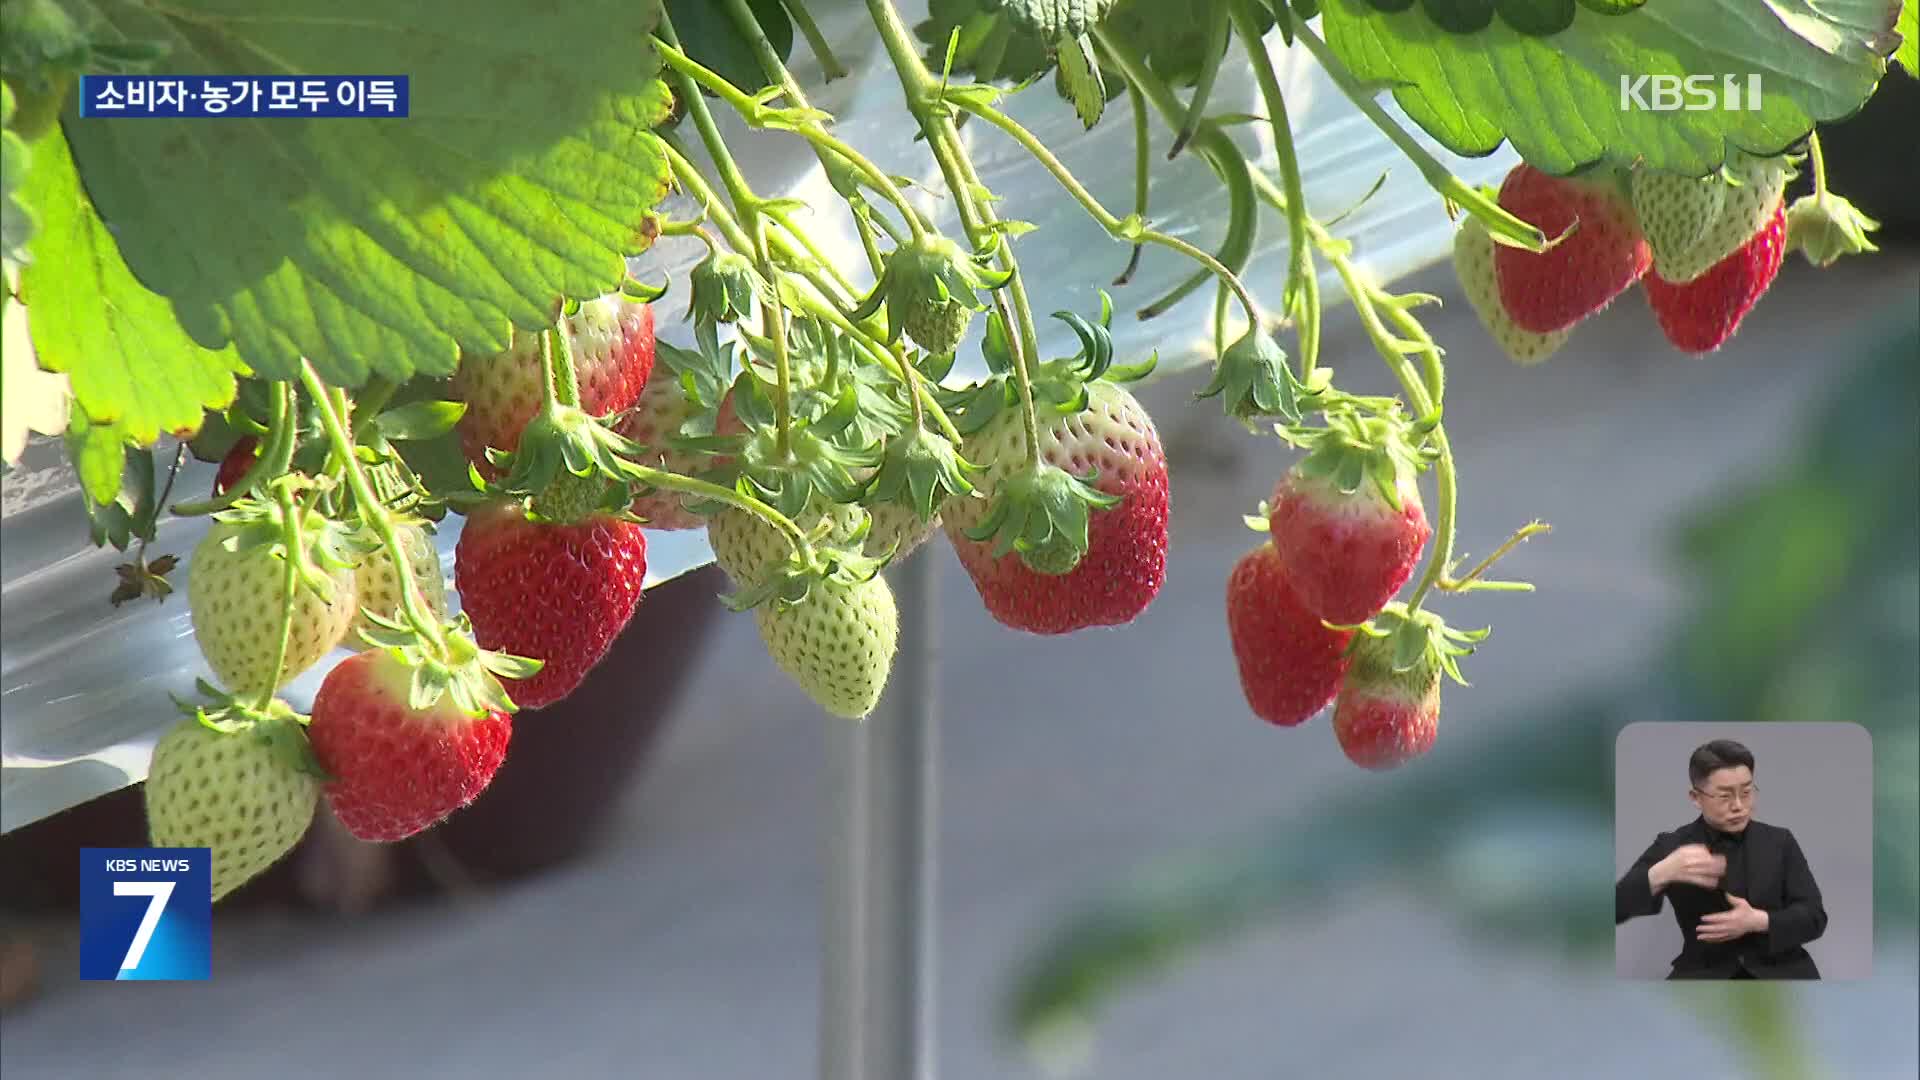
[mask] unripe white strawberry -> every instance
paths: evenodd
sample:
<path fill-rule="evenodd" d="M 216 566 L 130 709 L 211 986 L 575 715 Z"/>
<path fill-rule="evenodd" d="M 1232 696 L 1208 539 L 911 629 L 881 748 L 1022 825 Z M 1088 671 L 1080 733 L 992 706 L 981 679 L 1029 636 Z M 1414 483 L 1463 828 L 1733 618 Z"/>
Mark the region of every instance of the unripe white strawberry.
<path fill-rule="evenodd" d="M 312 565 L 315 587 L 297 581 L 290 601 L 294 609 L 284 662 L 275 670 L 281 637 L 282 613 L 288 599 L 285 554 L 275 555 L 277 544 L 246 544 L 248 530 L 273 528 L 270 524 L 216 521 L 190 558 L 188 592 L 191 620 L 199 649 L 222 684 L 237 697 L 251 699 L 282 686 L 312 666 L 342 641 L 357 611 L 355 574 L 350 565 L 334 568 Z"/>
<path fill-rule="evenodd" d="M 1747 243 L 1768 223 L 1784 192 L 1789 173 L 1784 160 L 1754 158 L 1736 153 L 1725 170 L 1731 181 L 1718 173 L 1700 179 L 1643 168 L 1634 171 L 1630 188 L 1634 210 L 1652 252 L 1654 273 L 1663 281 L 1674 286 L 1696 280 Z"/>
<path fill-rule="evenodd" d="M 855 720 L 870 714 L 881 699 L 897 647 L 898 615 L 894 597 L 884 578 L 877 576 L 856 585 L 830 579 L 813 585 L 804 601 L 786 608 L 775 600 L 754 609 L 754 619 L 771 657 L 828 713 Z"/>
<path fill-rule="evenodd" d="M 1571 336 L 1571 328 L 1547 333 L 1536 333 L 1518 326 L 1507 312 L 1500 298 L 1494 261 L 1494 242 L 1483 224 L 1475 217 L 1467 216 L 1455 234 L 1453 256 L 1456 273 L 1464 295 L 1491 337 L 1514 362 L 1527 365 L 1540 363 L 1558 351 Z"/>
<path fill-rule="evenodd" d="M 367 555 L 355 572 L 357 599 L 356 615 L 342 644 L 356 651 L 369 647 L 358 631 L 374 628 L 365 611 L 370 610 L 391 621 L 404 622 L 402 579 L 383 544 Z M 430 534 L 419 524 L 396 522 L 397 531 L 410 571 L 431 615 L 437 620 L 444 620 L 447 608 L 444 571 L 438 551 Z"/>
<path fill-rule="evenodd" d="M 319 779 L 292 764 L 301 747 L 276 746 L 275 739 L 305 740 L 291 718 L 274 718 L 233 734 L 215 730 L 191 717 L 176 724 L 155 746 L 144 793 L 151 843 L 159 847 L 206 847 L 212 850 L 212 898 L 217 901 L 271 866 L 299 842 L 312 820 L 320 793 Z"/>

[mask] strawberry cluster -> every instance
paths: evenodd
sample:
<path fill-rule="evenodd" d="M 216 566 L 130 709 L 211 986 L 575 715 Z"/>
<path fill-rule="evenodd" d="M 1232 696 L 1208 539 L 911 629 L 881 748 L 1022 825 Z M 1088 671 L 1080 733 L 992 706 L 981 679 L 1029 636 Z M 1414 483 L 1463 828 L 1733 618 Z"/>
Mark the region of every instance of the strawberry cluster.
<path fill-rule="evenodd" d="M 1639 168 L 1628 171 L 1603 166 L 1576 176 L 1554 177 L 1524 163 L 1511 170 L 1496 194 L 1499 206 L 1542 230 L 1550 239 L 1548 250 L 1537 252 L 1496 242 L 1477 218 L 1468 218 L 1454 238 L 1454 266 L 1464 292 L 1491 336 L 1517 363 L 1536 364 L 1560 349 L 1576 325 L 1610 305 L 1622 293 L 1639 283 L 1663 335 L 1680 350 L 1699 355 L 1720 349 L 1773 282 L 1788 245 L 1785 187 L 1792 175 L 1788 160 L 1735 155 L 1724 169 L 1703 179 Z"/>
<path fill-rule="evenodd" d="M 564 700 L 598 667 L 644 598 L 649 530 L 701 530 L 734 588 L 723 601 L 751 615 L 769 659 L 826 713 L 865 719 L 883 699 L 899 640 L 899 612 L 884 569 L 944 535 L 992 619 L 1027 634 L 1054 635 L 1133 622 L 1166 581 L 1171 496 L 1166 456 L 1153 420 L 1128 388 L 1154 364 L 1116 365 L 1106 296 L 1096 318 L 1056 312 L 1080 344 L 1073 356 L 1045 356 L 1009 240 L 1033 226 L 1000 218 L 950 119 L 962 110 L 1034 149 L 1038 141 L 994 106 L 997 88 L 939 86 L 940 103 L 919 100 L 932 78 L 903 81 L 959 213 L 966 242 L 942 235 L 889 175 L 828 129 L 795 88 L 750 97 L 678 49 L 670 29 L 653 44 L 729 190 L 724 200 L 666 138 L 674 179 L 704 208 L 698 221 L 654 220 L 641 236 L 698 237 L 709 252 L 687 277 L 691 347 L 655 341 L 654 291 L 629 279 L 608 296 L 563 301 L 496 351 L 464 351 L 451 378 L 332 387 L 304 360 L 295 379 L 248 382 L 269 396 L 232 407 L 214 496 L 192 512 L 215 516 L 190 565 L 191 623 L 216 685 L 156 747 L 146 795 L 154 843 L 213 848 L 216 898 L 264 870 L 296 843 L 321 803 L 356 837 L 391 843 L 418 834 L 480 797 L 507 759 L 516 711 Z M 1502 551 L 1454 579 L 1455 473 L 1443 426 L 1443 352 L 1409 312 L 1427 297 L 1387 295 L 1353 265 L 1350 246 L 1308 216 L 1295 175 L 1285 196 L 1293 253 L 1277 320 L 1243 283 L 1253 212 L 1236 213 L 1217 257 L 1151 225 L 1143 211 L 1120 219 L 1075 182 L 1066 187 L 1115 241 L 1178 250 L 1204 268 L 1141 317 L 1212 279 L 1220 286 L 1213 377 L 1200 393 L 1248 428 L 1265 422 L 1306 454 L 1279 480 L 1256 523 L 1267 538 L 1232 569 L 1225 604 L 1237 671 L 1250 710 L 1273 726 L 1298 727 L 1328 706 L 1341 751 L 1364 769 L 1391 770 L 1427 752 L 1436 740 L 1442 682 L 1485 633 L 1453 630 L 1426 603 L 1440 591 L 1518 586 L 1475 580 Z M 1455 238 L 1454 262 L 1469 301 L 1506 353 L 1530 364 L 1559 350 L 1575 327 L 1637 283 L 1672 343 L 1697 354 L 1724 344 L 1771 282 L 1790 243 L 1821 264 L 1868 244 L 1872 222 L 1824 189 L 1816 162 L 1816 194 L 1786 208 L 1787 160 L 1736 156 L 1706 179 L 1604 167 L 1561 178 L 1521 164 L 1495 193 L 1436 184 L 1470 214 Z M 706 93 L 727 101 L 753 126 L 805 134 L 853 217 L 872 284 L 860 289 L 787 219 L 794 201 L 753 196 L 707 114 Z M 1319 359 L 1318 258 L 1335 269 L 1406 398 L 1361 398 L 1339 391 Z M 1210 123 L 1187 132 L 1245 206 L 1256 174 Z M 347 649 L 302 717 L 276 695 L 335 648 Z M 956 351 L 983 312 L 986 377 L 965 386 L 949 383 Z M 465 517 L 452 566 L 457 616 L 431 530 L 450 511 Z M 429 484 L 408 445 L 440 444 L 461 467 Z M 123 588 L 165 596 L 165 561 L 138 562 Z M 1228 344 L 1227 298 L 1245 311 L 1245 330 Z M 1297 369 L 1273 335 L 1291 326 L 1301 354 Z M 1431 469 L 1438 497 L 1429 523 L 1420 481 Z M 1286 109 L 1268 103 L 1282 143 Z M 1431 542 L 1426 572 L 1401 600 Z"/>
<path fill-rule="evenodd" d="M 1434 618 L 1391 602 L 1410 579 L 1432 534 L 1416 480 L 1423 460 L 1416 448 L 1418 435 L 1393 411 L 1367 416 L 1353 410 L 1334 410 L 1323 428 L 1284 432 L 1311 451 L 1282 477 L 1255 524 L 1269 539 L 1239 559 L 1228 580 L 1226 599 L 1229 632 L 1243 692 L 1253 713 L 1272 725 L 1295 728 L 1334 702 L 1333 726 L 1338 743 L 1350 760 L 1368 769 L 1392 769 L 1428 751 L 1436 736 L 1441 674 L 1452 668 L 1447 646 L 1454 635 Z"/>

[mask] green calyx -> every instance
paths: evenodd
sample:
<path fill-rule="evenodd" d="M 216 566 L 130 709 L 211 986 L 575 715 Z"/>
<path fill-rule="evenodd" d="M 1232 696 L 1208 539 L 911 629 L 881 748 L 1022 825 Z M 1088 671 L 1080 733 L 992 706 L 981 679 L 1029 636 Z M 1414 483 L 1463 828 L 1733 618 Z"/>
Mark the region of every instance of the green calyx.
<path fill-rule="evenodd" d="M 974 490 L 973 479 L 983 475 L 985 470 L 963 458 L 957 447 L 940 435 L 922 428 L 916 429 L 888 443 L 880 466 L 867 486 L 862 499 L 868 504 L 898 503 L 911 509 L 921 522 L 932 521 L 939 505 L 950 497 L 967 495 Z"/>
<path fill-rule="evenodd" d="M 1875 252 L 1879 249 L 1866 234 L 1879 229 L 1879 223 L 1859 210 L 1844 197 L 1828 192 L 1806 195 L 1795 201 L 1787 211 L 1787 244 L 1790 249 L 1800 251 L 1813 265 L 1824 268 L 1844 256 Z"/>
<path fill-rule="evenodd" d="M 1473 654 L 1476 646 L 1490 634 L 1490 627 L 1466 632 L 1448 626 L 1440 616 L 1426 609 L 1409 610 L 1403 602 L 1392 602 L 1364 625 L 1335 628 L 1356 631 L 1348 650 L 1352 661 L 1346 679 L 1348 684 L 1372 693 L 1388 693 L 1414 700 L 1437 691 L 1442 674 L 1461 685 L 1467 685 L 1458 666 L 1458 658 Z"/>
<path fill-rule="evenodd" d="M 641 453 L 640 447 L 581 409 L 550 402 L 526 425 L 517 450 L 510 453 L 489 450 L 489 459 L 507 474 L 497 485 L 478 485 L 490 495 L 531 496 L 533 511 L 543 520 L 566 524 L 596 513 L 618 513 L 632 502 L 632 488 L 638 481 L 631 461 Z"/>
<path fill-rule="evenodd" d="M 860 511 L 858 521 L 850 530 L 842 531 L 834 514 L 824 514 L 807 534 L 807 543 L 761 573 L 759 580 L 723 597 L 723 603 L 732 611 L 744 611 L 767 604 L 788 608 L 805 603 L 816 587 L 827 585 L 854 586 L 874 579 L 891 558 L 891 551 L 879 557 L 866 556 L 862 549 L 871 526 L 871 517 Z"/>
<path fill-rule="evenodd" d="M 718 340 L 717 327 L 710 323 L 695 326 L 695 350 L 682 349 L 661 341 L 656 341 L 656 364 L 653 378 L 668 378 L 678 383 L 691 409 L 691 414 L 676 434 L 693 435 L 709 435 L 713 433 L 719 408 L 733 381 L 736 364 L 735 349 L 730 345 L 722 349 Z"/>
<path fill-rule="evenodd" d="M 1016 551 L 1027 566 L 1040 573 L 1058 576 L 1072 571 L 1086 552 L 1091 511 L 1114 508 L 1122 500 L 1099 490 L 1095 472 L 1077 478 L 1058 467 L 1035 461 L 994 482 L 988 514 L 965 534 L 977 541 L 993 540 L 996 557 Z M 1032 367 L 1031 386 L 1035 408 L 1043 416 L 1071 416 L 1085 411 L 1092 404 L 1088 386 L 1098 380 L 1118 384 L 1142 378 L 1156 366 L 1157 355 L 1135 365 L 1116 365 L 1110 331 L 1112 300 L 1102 291 L 1100 315 L 1093 321 L 1067 310 L 1053 313 L 1072 330 L 1082 347 L 1073 356 L 1041 362 Z M 982 431 L 1006 410 L 1020 408 L 1018 389 L 1011 377 L 1013 363 L 1005 326 L 997 315 L 990 317 L 982 352 L 993 375 L 973 387 L 940 393 L 943 406 L 955 415 L 956 428 L 968 437 Z"/>
<path fill-rule="evenodd" d="M 544 666 L 540 660 L 482 649 L 477 645 L 465 613 L 456 616 L 443 627 L 444 646 L 437 647 L 423 640 L 410 626 L 372 612 L 364 612 L 371 626 L 361 631 L 362 636 L 372 647 L 382 650 L 409 669 L 408 707 L 416 712 L 432 709 L 446 696 L 461 713 L 478 718 L 492 712 L 513 713 L 518 709 L 498 680 L 531 678 Z"/>
<path fill-rule="evenodd" d="M 1415 490 L 1416 476 L 1435 455 L 1416 438 L 1420 426 L 1411 424 L 1395 409 L 1374 413 L 1352 408 L 1339 408 L 1327 412 L 1325 427 L 1276 426 L 1276 432 L 1289 443 L 1309 452 L 1294 468 L 1298 475 L 1327 484 L 1347 496 L 1370 486 L 1395 512 L 1403 509 L 1401 492 Z"/>
<path fill-rule="evenodd" d="M 965 535 L 977 541 L 993 540 L 995 557 L 1016 551 L 1024 563 L 1037 572 L 1050 575 L 1066 574 L 1076 566 L 1087 550 L 1091 510 L 1107 510 L 1121 503 L 1121 497 L 1104 493 L 1093 485 L 1094 476 L 1076 477 L 1055 466 L 1041 462 L 1030 464 L 997 483 L 987 516 Z"/>
<path fill-rule="evenodd" d="M 1011 278 L 1011 271 L 991 268 L 992 251 L 970 253 L 949 237 L 928 233 L 894 250 L 887 260 L 881 279 L 853 313 L 854 320 L 865 319 L 886 304 L 889 342 L 896 341 L 902 332 L 941 326 L 933 341 L 914 339 L 923 349 L 938 354 L 951 353 L 958 339 L 953 322 L 964 332 L 965 316 L 953 321 L 951 311 L 976 312 L 987 308 L 978 291 L 1002 288 Z"/>
<path fill-rule="evenodd" d="M 689 274 L 690 299 L 688 317 L 698 326 L 710 326 L 747 319 L 751 315 L 755 298 L 770 296 L 770 289 L 750 260 L 735 252 L 716 250 L 710 252 Z"/>
<path fill-rule="evenodd" d="M 1036 410 L 1056 415 L 1075 415 L 1089 407 L 1088 384 L 1098 379 L 1122 385 L 1143 378 L 1157 366 L 1157 353 L 1133 365 L 1116 365 L 1110 330 L 1113 307 L 1109 296 L 1102 290 L 1100 315 L 1094 321 L 1070 311 L 1053 312 L 1053 317 L 1065 323 L 1081 344 L 1074 356 L 1033 364 L 1030 381 Z M 981 349 L 991 376 L 974 385 L 956 390 L 936 389 L 936 397 L 953 418 L 957 430 L 967 436 L 983 430 L 1004 409 L 1019 407 L 1020 396 L 1012 375 L 1014 364 L 1005 326 L 997 314 L 990 316 Z M 931 382 L 944 377 L 944 368 L 928 371 Z"/>
<path fill-rule="evenodd" d="M 1300 422 L 1304 400 L 1324 395 L 1330 385 L 1331 372 L 1317 368 L 1308 383 L 1302 383 L 1293 372 L 1284 349 L 1263 327 L 1253 326 L 1222 353 L 1209 384 L 1195 395 L 1197 401 L 1220 396 L 1225 414 L 1250 426 L 1260 417 L 1278 417 L 1291 424 Z"/>
<path fill-rule="evenodd" d="M 831 414 L 835 416 L 835 442 L 857 450 L 875 446 L 910 427 L 914 412 L 902 392 L 901 383 L 886 367 L 865 361 L 855 343 L 837 328 L 814 318 L 795 318 L 788 326 L 787 349 L 791 383 L 790 409 L 792 417 L 811 423 Z M 763 359 L 774 355 L 772 342 L 741 330 L 740 337 L 752 356 Z M 768 375 L 760 376 L 763 399 Z M 853 397 L 850 408 L 844 404 L 849 394 Z M 768 365 L 760 364 L 759 371 L 770 372 Z M 840 415 L 848 417 L 843 425 L 837 421 Z"/>
<path fill-rule="evenodd" d="M 881 451 L 876 445 L 850 445 L 860 412 L 858 390 L 844 381 L 837 396 L 815 398 L 811 413 L 831 401 L 830 407 L 816 415 L 795 414 L 784 454 L 780 446 L 772 403 L 759 376 L 749 368 L 736 382 L 731 396 L 736 415 L 750 433 L 746 435 L 682 440 L 691 448 L 731 457 L 731 465 L 711 479 L 766 503 L 791 519 L 800 516 L 815 497 L 842 504 L 857 502 L 864 484 L 854 476 L 881 463 Z M 710 501 L 688 502 L 696 513 L 711 513 L 720 508 Z"/>
<path fill-rule="evenodd" d="M 335 595 L 334 572 L 354 569 L 378 544 L 364 533 L 297 502 L 302 493 L 317 489 L 322 495 L 331 482 L 326 478 L 313 479 L 299 474 L 287 474 L 268 484 L 262 498 L 244 497 L 225 510 L 213 515 L 214 520 L 233 528 L 220 544 L 230 552 L 264 551 L 273 558 L 293 560 L 297 587 L 308 590 L 328 604 Z"/>
<path fill-rule="evenodd" d="M 289 771 L 308 775 L 323 781 L 331 779 L 314 756 L 305 731 L 308 718 L 294 710 L 286 701 L 275 697 L 263 708 L 254 703 L 234 696 L 203 680 L 196 680 L 196 687 L 205 700 L 199 704 L 173 698 L 179 710 L 205 727 L 226 736 L 259 739 L 268 745 L 276 762 Z"/>

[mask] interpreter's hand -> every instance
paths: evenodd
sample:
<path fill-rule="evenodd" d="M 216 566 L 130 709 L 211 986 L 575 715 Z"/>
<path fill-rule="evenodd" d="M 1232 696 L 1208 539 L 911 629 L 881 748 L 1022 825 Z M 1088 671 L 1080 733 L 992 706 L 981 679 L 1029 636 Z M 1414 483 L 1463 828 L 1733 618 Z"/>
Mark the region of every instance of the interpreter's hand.
<path fill-rule="evenodd" d="M 1706 888 L 1716 888 L 1725 874 L 1726 862 L 1724 856 L 1714 854 L 1703 844 L 1688 844 L 1677 848 L 1649 870 L 1649 882 L 1655 892 L 1675 883 L 1684 883 Z"/>
<path fill-rule="evenodd" d="M 1746 899 L 1724 894 L 1732 906 L 1729 910 L 1704 916 L 1698 924 L 1697 937 L 1700 942 L 1715 943 L 1730 941 L 1749 934 L 1764 932 L 1769 928 L 1770 919 L 1766 911 L 1752 907 Z"/>

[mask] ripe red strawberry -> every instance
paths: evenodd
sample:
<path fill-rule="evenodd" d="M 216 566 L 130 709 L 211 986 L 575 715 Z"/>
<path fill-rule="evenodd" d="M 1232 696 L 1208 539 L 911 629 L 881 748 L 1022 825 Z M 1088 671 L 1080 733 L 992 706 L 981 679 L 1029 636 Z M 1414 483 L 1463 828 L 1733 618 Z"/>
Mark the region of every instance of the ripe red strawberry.
<path fill-rule="evenodd" d="M 1353 645 L 1348 671 L 1336 700 L 1333 725 L 1340 747 L 1352 762 L 1371 770 L 1390 770 L 1428 751 L 1436 740 L 1442 670 L 1427 657 L 1406 672 L 1393 672 L 1394 639 L 1363 636 Z"/>
<path fill-rule="evenodd" d="M 627 409 L 638 399 L 651 374 L 655 356 L 654 319 L 651 306 L 617 293 L 582 303 L 575 315 L 561 319 L 576 367 L 582 409 L 596 417 Z M 458 425 L 463 450 L 484 476 L 497 479 L 498 473 L 486 460 L 485 449 L 516 450 L 520 434 L 544 401 L 539 335 L 515 330 L 513 344 L 503 352 L 489 356 L 463 355 L 451 384 L 454 395 L 468 406 Z"/>
<path fill-rule="evenodd" d="M 1305 609 L 1335 624 L 1356 625 L 1378 613 L 1409 580 L 1431 531 L 1415 481 L 1403 474 L 1397 489 L 1401 506 L 1395 509 L 1370 482 L 1348 494 L 1329 477 L 1306 471 L 1297 465 L 1279 482 L 1271 499 L 1270 534 L 1288 578 Z"/>
<path fill-rule="evenodd" d="M 244 436 L 235 442 L 219 465 L 213 488 L 213 495 L 218 496 L 224 494 L 243 479 L 258 457 L 258 440 L 251 436 Z"/>
<path fill-rule="evenodd" d="M 1348 666 L 1345 651 L 1354 632 L 1333 630 L 1304 608 L 1287 581 L 1286 572 L 1271 541 L 1241 557 L 1230 577 L 1226 592 L 1228 625 L 1242 688 L 1252 712 L 1270 724 L 1292 727 L 1306 721 L 1334 699 Z"/>
<path fill-rule="evenodd" d="M 1768 288 L 1783 263 L 1787 220 L 1783 206 L 1777 205 L 1767 223 L 1747 243 L 1698 278 L 1686 284 L 1670 284 L 1655 274 L 1648 275 L 1644 283 L 1648 300 L 1663 331 L 1672 344 L 1689 353 L 1700 354 L 1714 351 L 1730 338 L 1743 318 Z"/>
<path fill-rule="evenodd" d="M 385 650 L 370 650 L 343 661 L 328 674 L 314 699 L 308 735 L 317 761 L 331 776 L 323 791 L 335 815 L 355 837 L 370 841 L 397 841 L 420 832 L 473 801 L 488 786 L 505 757 L 511 734 L 511 717 L 499 711 L 476 717 L 465 714 L 446 693 L 424 711 L 408 705 L 413 669 Z"/>
<path fill-rule="evenodd" d="M 1124 501 L 1107 510 L 1092 509 L 1086 554 L 1071 571 L 1055 576 L 1034 571 L 1014 551 L 995 558 L 992 541 L 974 541 L 965 534 L 988 515 L 988 498 L 949 499 L 942 514 L 946 532 L 991 616 L 1007 626 L 1040 634 L 1065 633 L 1092 626 L 1125 624 L 1141 614 L 1164 584 L 1169 514 L 1167 463 L 1153 421 L 1128 391 L 1109 381 L 1087 383 L 1090 402 L 1086 410 L 1074 415 L 1043 414 L 1040 418 L 1042 460 L 1077 476 L 1098 469 L 1097 488 Z M 1020 411 L 1009 407 L 963 443 L 963 457 L 987 468 L 978 490 L 989 496 L 997 480 L 1026 464 Z"/>
<path fill-rule="evenodd" d="M 645 578 L 646 535 L 639 525 L 607 515 L 593 515 L 572 524 L 535 523 L 514 503 L 494 503 L 469 514 L 455 551 L 455 583 L 480 648 L 541 660 L 546 666 L 529 680 L 502 680 L 515 705 L 537 709 L 571 693 L 605 654 L 640 602 Z"/>
<path fill-rule="evenodd" d="M 1539 253 L 1497 244 L 1494 256 L 1501 301 L 1517 326 L 1540 335 L 1564 330 L 1600 310 L 1647 272 L 1652 257 L 1624 191 L 1608 179 L 1555 178 L 1522 163 L 1509 173 L 1498 195 L 1499 205 L 1542 230 L 1551 240 L 1578 223 L 1578 228 L 1552 249 Z"/>

